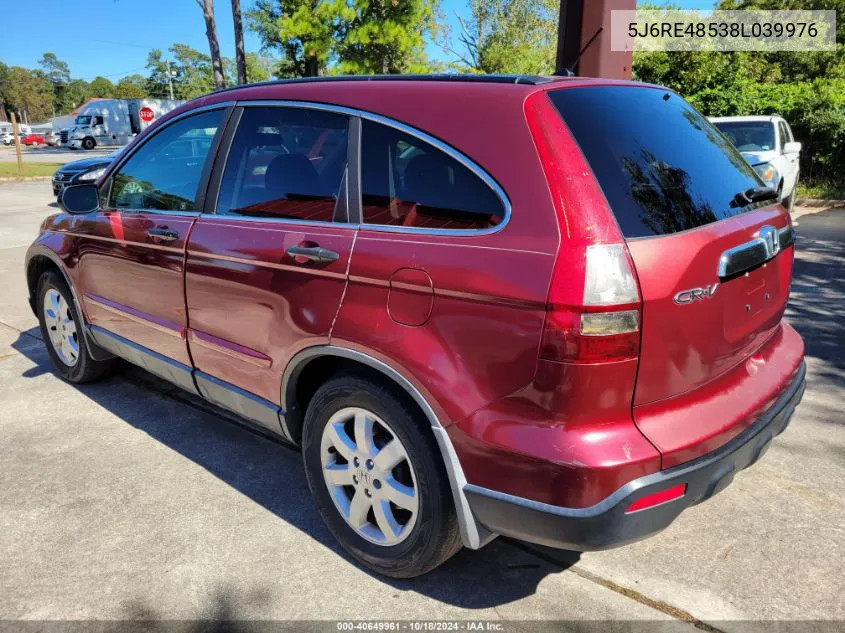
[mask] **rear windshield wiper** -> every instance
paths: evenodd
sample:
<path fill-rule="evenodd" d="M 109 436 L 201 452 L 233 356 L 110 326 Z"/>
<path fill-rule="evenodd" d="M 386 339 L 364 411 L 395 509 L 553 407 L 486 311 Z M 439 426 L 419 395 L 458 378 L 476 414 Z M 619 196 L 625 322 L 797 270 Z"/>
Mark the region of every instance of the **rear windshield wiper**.
<path fill-rule="evenodd" d="M 765 186 L 763 187 L 758 187 L 749 189 L 745 191 L 745 195 L 753 202 L 758 202 L 777 199 L 778 195 L 777 191 L 770 187 Z"/>
<path fill-rule="evenodd" d="M 776 199 L 778 198 L 778 193 L 770 187 L 765 186 L 752 188 L 735 194 L 730 204 L 731 207 L 740 207 L 748 205 L 754 202 L 758 202 Z"/>

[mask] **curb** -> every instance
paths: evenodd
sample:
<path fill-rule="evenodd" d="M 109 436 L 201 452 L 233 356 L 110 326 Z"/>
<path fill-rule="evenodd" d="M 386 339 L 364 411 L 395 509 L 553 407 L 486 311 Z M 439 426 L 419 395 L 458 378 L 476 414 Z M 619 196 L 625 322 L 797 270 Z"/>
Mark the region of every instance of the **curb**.
<path fill-rule="evenodd" d="M 796 206 L 811 207 L 840 207 L 845 206 L 845 200 L 835 199 L 823 199 L 801 198 L 795 200 L 794 205 Z"/>
<path fill-rule="evenodd" d="M 52 179 L 52 176 L 31 176 L 27 177 L 0 177 L 0 183 L 18 182 L 41 181 L 48 181 Z"/>

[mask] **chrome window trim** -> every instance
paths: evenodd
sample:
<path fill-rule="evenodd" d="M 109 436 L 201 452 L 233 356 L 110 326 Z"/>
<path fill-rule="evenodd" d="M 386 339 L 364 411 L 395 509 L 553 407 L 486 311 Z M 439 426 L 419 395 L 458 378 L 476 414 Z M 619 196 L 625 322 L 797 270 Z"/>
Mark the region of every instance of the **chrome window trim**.
<path fill-rule="evenodd" d="M 227 220 L 234 222 L 246 221 L 251 222 L 278 223 L 283 223 L 297 225 L 304 225 L 308 226 L 353 228 L 357 229 L 360 225 L 343 222 L 337 222 L 317 221 L 289 218 L 281 218 L 245 216 L 234 214 L 202 213 L 202 220 L 206 221 L 214 219 Z"/>
<path fill-rule="evenodd" d="M 219 173 L 219 184 L 216 189 L 213 210 L 208 213 L 199 213 L 203 219 L 220 218 L 231 218 L 235 221 L 245 221 L 278 223 L 308 226 L 326 226 L 335 227 L 340 226 L 358 228 L 358 225 L 347 222 L 332 222 L 308 220 L 292 218 L 256 217 L 225 213 L 218 213 L 217 209 L 223 180 L 229 160 L 231 148 L 240 125 L 240 115 L 236 122 L 231 141 L 226 149 L 226 154 L 223 158 L 223 163 Z M 251 101 L 249 102 L 232 102 L 234 107 L 241 107 L 251 104 L 264 106 L 277 104 L 277 102 L 265 102 Z M 347 143 L 351 142 L 347 137 Z M 343 111 L 338 114 L 345 114 Z"/>
<path fill-rule="evenodd" d="M 506 193 L 499 183 L 478 164 L 463 153 L 435 137 L 409 125 L 387 117 L 356 108 L 308 101 L 286 100 L 238 100 L 235 105 L 243 107 L 276 107 L 299 108 L 327 111 L 365 119 L 391 127 L 426 142 L 456 160 L 471 171 L 496 193 L 503 205 L 503 217 L 500 223 L 495 226 L 483 229 L 433 229 L 362 223 L 356 226 L 362 229 L 369 229 L 381 232 L 432 235 L 467 236 L 489 235 L 503 230 L 510 220 L 511 214 L 511 203 Z M 285 218 L 271 221 L 290 221 Z"/>
<path fill-rule="evenodd" d="M 125 164 L 134 155 L 152 138 L 171 125 L 189 116 L 217 109 L 224 109 L 234 106 L 235 101 L 227 101 L 194 108 L 174 116 L 163 123 L 139 143 L 137 147 L 132 147 L 131 151 L 119 157 L 117 164 L 109 171 L 108 178 L 103 184 L 108 186 L 109 194 L 106 200 L 108 204 L 111 193 L 111 189 L 114 176 Z M 114 210 L 119 212 L 140 213 L 167 215 L 178 215 L 197 216 L 201 215 L 201 210 L 187 211 L 157 210 L 115 207 Z M 109 210 L 107 208 L 96 211 L 99 212 Z M 226 120 L 221 123 L 225 128 Z"/>

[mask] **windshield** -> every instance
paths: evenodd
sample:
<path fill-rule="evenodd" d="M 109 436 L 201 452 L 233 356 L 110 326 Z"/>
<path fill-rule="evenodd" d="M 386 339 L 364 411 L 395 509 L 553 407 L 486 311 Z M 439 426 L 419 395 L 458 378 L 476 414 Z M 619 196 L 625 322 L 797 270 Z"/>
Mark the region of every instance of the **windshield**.
<path fill-rule="evenodd" d="M 715 130 L 710 122 L 677 95 L 666 90 L 632 86 L 597 86 L 553 90 L 548 93 L 586 157 L 625 236 L 631 238 L 670 234 L 691 229 L 741 213 L 750 207 L 737 205 L 734 201 L 738 193 L 760 186 L 761 182 L 751 167 L 725 138 Z"/>
<path fill-rule="evenodd" d="M 75 121 L 77 125 L 83 125 L 85 126 L 90 125 L 92 116 L 88 115 L 81 115 L 83 116 L 78 116 Z"/>
<path fill-rule="evenodd" d="M 775 148 L 774 125 L 770 122 L 764 121 L 749 122 L 715 122 L 714 124 L 732 143 L 740 151 L 768 151 Z"/>

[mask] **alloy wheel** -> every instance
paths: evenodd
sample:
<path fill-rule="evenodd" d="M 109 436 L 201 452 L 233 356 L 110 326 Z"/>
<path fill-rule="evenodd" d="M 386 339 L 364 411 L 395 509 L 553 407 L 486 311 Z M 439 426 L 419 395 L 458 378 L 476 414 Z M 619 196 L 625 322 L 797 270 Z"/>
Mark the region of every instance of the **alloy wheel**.
<path fill-rule="evenodd" d="M 43 304 L 43 310 L 45 321 L 51 344 L 57 355 L 64 364 L 70 367 L 76 366 L 79 356 L 79 343 L 76 324 L 74 320 L 68 303 L 60 293 L 53 288 L 49 288 L 45 294 Z"/>
<path fill-rule="evenodd" d="M 321 450 L 322 471 L 325 483 L 337 509 L 346 522 L 361 537 L 377 545 L 392 546 L 403 541 L 413 530 L 419 511 L 419 497 L 416 476 L 407 451 L 398 437 L 386 422 L 370 411 L 357 407 L 347 407 L 333 414 L 322 431 Z"/>

